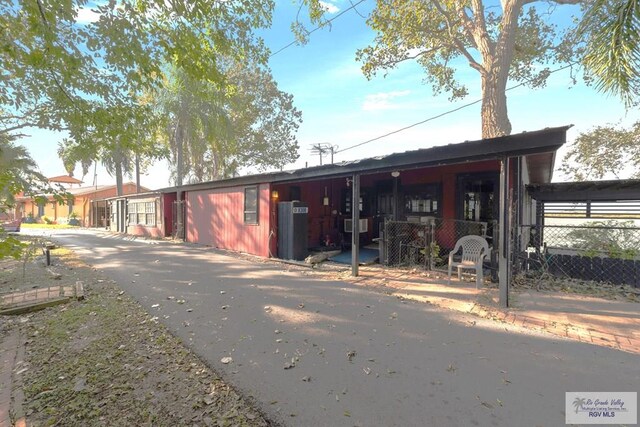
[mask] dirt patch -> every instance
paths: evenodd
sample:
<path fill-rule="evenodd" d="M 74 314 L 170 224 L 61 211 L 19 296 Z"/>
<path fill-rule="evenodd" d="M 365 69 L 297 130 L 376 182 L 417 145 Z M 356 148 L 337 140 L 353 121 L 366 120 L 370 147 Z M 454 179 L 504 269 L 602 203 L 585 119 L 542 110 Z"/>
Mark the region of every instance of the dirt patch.
<path fill-rule="evenodd" d="M 611 300 L 624 301 L 640 303 L 640 288 L 636 288 L 628 285 L 614 285 L 609 283 L 589 281 L 569 278 L 563 278 L 546 274 L 542 276 L 538 275 L 528 275 L 522 274 L 513 277 L 512 288 L 515 292 L 535 290 L 557 292 L 595 297 Z"/>
<path fill-rule="evenodd" d="M 3 291 L 40 286 L 54 280 L 56 285 L 83 281 L 87 299 L 47 309 L 33 314 L 3 319 L 6 327 L 21 328 L 26 340 L 25 360 L 21 370 L 24 398 L 23 408 L 29 425 L 105 426 L 110 425 L 161 426 L 265 426 L 270 424 L 262 415 L 184 346 L 138 304 L 127 296 L 112 282 L 65 250 L 57 250 L 52 253 L 60 279 L 51 279 L 43 265 L 31 260 L 26 265 L 24 277 L 21 263 L 3 261 Z"/>

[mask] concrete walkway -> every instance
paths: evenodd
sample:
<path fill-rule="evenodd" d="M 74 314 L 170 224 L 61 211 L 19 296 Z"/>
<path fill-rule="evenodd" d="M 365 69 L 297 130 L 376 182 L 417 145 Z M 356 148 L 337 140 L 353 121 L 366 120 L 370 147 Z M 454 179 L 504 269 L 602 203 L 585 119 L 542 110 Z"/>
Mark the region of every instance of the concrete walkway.
<path fill-rule="evenodd" d="M 459 281 L 455 277 L 448 286 L 446 275 L 436 272 L 421 272 L 375 267 L 360 267 L 360 277 L 354 279 L 347 274 L 342 275 L 342 279 L 361 286 L 373 288 L 400 297 L 429 303 L 448 309 L 471 314 L 532 330 L 541 331 L 564 338 L 613 348 L 640 355 L 640 303 L 611 300 L 558 292 L 540 292 L 533 290 L 511 292 L 511 307 L 507 309 L 500 308 L 498 304 L 498 290 L 494 288 L 476 290 L 475 282 Z M 324 276 L 328 273 L 316 273 Z"/>

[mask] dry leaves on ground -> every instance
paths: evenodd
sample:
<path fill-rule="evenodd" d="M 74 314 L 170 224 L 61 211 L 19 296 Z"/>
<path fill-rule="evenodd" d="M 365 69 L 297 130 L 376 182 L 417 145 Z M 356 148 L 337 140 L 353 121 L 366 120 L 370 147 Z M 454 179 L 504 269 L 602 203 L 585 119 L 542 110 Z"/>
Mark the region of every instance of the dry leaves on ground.
<path fill-rule="evenodd" d="M 76 259 L 71 253 L 55 255 L 64 280 L 83 280 L 88 299 L 52 308 L 11 321 L 15 327 L 22 327 L 26 340 L 25 371 L 22 375 L 25 398 L 24 407 L 30 425 L 142 425 L 165 426 L 193 425 L 208 426 L 264 426 L 270 424 L 235 391 L 225 383 L 140 306 L 124 294 L 116 285 Z M 36 264 L 30 264 L 29 280 L 35 280 L 41 268 Z"/>

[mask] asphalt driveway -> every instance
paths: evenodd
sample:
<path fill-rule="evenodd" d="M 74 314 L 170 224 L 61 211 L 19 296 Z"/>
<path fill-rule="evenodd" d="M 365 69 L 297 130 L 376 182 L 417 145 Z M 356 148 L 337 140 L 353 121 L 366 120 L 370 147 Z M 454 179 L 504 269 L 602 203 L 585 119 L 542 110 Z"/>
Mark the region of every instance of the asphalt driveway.
<path fill-rule="evenodd" d="M 515 333 L 501 324 L 447 311 L 426 304 L 402 300 L 341 282 L 321 280 L 278 264 L 248 262 L 210 249 L 163 242 L 136 241 L 98 236 L 91 232 L 58 230 L 53 239 L 77 251 L 86 261 L 105 272 L 242 393 L 253 398 L 267 416 L 287 426 L 564 426 L 565 391 L 639 391 L 640 361 L 636 355 L 542 335 Z M 221 362 L 225 356 L 233 359 L 228 365 Z"/>

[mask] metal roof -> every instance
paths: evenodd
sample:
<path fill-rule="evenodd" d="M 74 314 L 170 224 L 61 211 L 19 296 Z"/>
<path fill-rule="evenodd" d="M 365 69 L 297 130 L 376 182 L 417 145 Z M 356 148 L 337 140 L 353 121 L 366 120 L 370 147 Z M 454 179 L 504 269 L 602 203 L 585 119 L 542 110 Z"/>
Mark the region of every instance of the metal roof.
<path fill-rule="evenodd" d="M 347 176 L 355 174 L 368 174 L 396 170 L 411 169 L 461 163 L 549 153 L 546 163 L 551 163 L 550 169 L 553 169 L 554 152 L 566 142 L 566 131 L 572 126 L 563 126 L 499 137 L 465 142 L 409 151 L 382 156 L 349 161 L 288 171 L 282 171 L 251 175 L 182 186 L 181 191 L 189 191 L 245 185 L 290 182 Z M 177 186 L 158 190 L 164 192 L 177 191 Z M 545 171 L 549 168 L 548 164 Z"/>
<path fill-rule="evenodd" d="M 639 200 L 640 200 L 640 180 L 636 179 L 634 180 L 623 180 L 589 181 L 537 184 L 528 185 L 527 189 L 533 198 L 540 201 L 554 201 L 577 202 L 590 200 L 595 201 Z"/>

